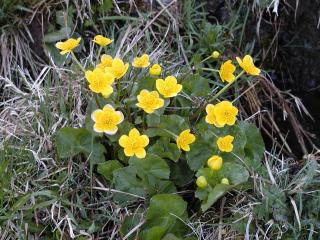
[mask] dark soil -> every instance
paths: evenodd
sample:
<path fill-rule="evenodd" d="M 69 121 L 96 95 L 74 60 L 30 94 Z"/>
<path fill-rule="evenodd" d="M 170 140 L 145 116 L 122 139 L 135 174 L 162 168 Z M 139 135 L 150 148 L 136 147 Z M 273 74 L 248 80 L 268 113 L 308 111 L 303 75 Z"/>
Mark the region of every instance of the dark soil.
<path fill-rule="evenodd" d="M 261 32 L 269 28 L 267 35 L 271 40 L 274 35 L 277 27 L 281 27 L 276 40 L 269 54 L 265 58 L 264 66 L 275 70 L 272 75 L 273 81 L 280 89 L 285 91 L 290 90 L 296 96 L 300 98 L 312 116 L 314 120 L 309 118 L 304 114 L 301 116 L 297 110 L 297 115 L 305 130 L 314 134 L 313 143 L 318 146 L 320 145 L 320 128 L 319 124 L 320 120 L 320 54 L 320 30 L 318 25 L 320 4 L 320 0 L 311 0 L 301 1 L 296 9 L 296 0 L 289 0 L 285 6 L 280 6 L 280 12 L 272 31 L 270 31 L 270 25 L 266 27 L 267 21 L 261 25 Z M 288 140 L 296 154 L 301 156 L 301 151 L 294 135 L 290 134 Z M 312 145 L 309 141 L 308 150 L 312 151 Z M 287 124 L 282 124 L 283 130 L 287 130 Z"/>

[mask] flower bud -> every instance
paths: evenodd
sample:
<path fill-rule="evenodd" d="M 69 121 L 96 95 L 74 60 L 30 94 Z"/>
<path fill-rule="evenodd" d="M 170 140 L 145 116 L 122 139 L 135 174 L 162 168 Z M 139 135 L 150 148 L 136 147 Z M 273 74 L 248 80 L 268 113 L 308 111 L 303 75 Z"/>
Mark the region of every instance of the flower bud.
<path fill-rule="evenodd" d="M 211 55 L 212 57 L 212 58 L 216 59 L 219 58 L 220 54 L 218 51 L 213 51 Z"/>
<path fill-rule="evenodd" d="M 224 178 L 221 180 L 221 184 L 228 185 L 230 185 L 229 180 L 227 178 Z"/>
<path fill-rule="evenodd" d="M 203 176 L 199 176 L 196 181 L 197 186 L 200 188 L 205 188 L 208 184 L 206 178 Z"/>
<path fill-rule="evenodd" d="M 210 169 L 217 171 L 221 169 L 223 164 L 223 160 L 220 156 L 216 155 L 214 155 L 208 159 L 207 164 L 208 165 Z"/>

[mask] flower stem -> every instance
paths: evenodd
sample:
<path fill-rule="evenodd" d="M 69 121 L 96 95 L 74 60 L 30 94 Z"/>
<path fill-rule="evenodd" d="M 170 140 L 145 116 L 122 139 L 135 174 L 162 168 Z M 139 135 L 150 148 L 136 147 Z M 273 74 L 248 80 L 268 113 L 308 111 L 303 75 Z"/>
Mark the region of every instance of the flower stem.
<path fill-rule="evenodd" d="M 73 51 L 71 51 L 71 54 L 72 58 L 82 71 L 85 72 L 85 69 L 79 61 L 75 55 Z"/>
<path fill-rule="evenodd" d="M 211 54 L 210 56 L 209 56 L 201 61 L 201 63 L 202 63 L 212 58 Z"/>
<path fill-rule="evenodd" d="M 99 104 L 98 95 L 96 94 L 94 94 L 94 98 L 97 106 L 98 106 L 99 109 L 102 109 L 100 102 Z"/>
<path fill-rule="evenodd" d="M 199 116 L 205 108 L 207 104 L 209 104 L 213 102 L 229 88 L 237 79 L 243 75 L 244 71 L 241 71 L 235 78 L 232 82 L 230 82 L 226 85 L 216 94 L 208 101 L 200 107 L 196 113 L 192 115 L 191 119 L 193 120 Z"/>
<path fill-rule="evenodd" d="M 219 70 L 208 68 L 201 68 L 202 70 L 207 71 L 215 72 L 219 73 Z"/>
<path fill-rule="evenodd" d="M 120 102 L 121 88 L 121 82 L 119 79 L 117 82 L 117 102 L 119 103 Z"/>
<path fill-rule="evenodd" d="M 101 46 L 100 45 L 97 55 L 96 59 L 96 63 L 97 65 L 100 59 L 101 52 L 103 47 Z"/>

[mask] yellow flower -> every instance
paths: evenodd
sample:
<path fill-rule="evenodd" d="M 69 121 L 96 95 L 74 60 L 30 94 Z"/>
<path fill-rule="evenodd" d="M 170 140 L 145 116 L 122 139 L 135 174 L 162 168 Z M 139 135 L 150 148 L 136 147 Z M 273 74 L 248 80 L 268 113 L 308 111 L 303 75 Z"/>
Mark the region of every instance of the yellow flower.
<path fill-rule="evenodd" d="M 126 156 L 130 157 L 134 155 L 139 158 L 145 158 L 146 154 L 146 152 L 144 148 L 149 144 L 149 140 L 148 136 L 144 135 L 140 135 L 139 131 L 135 128 L 130 130 L 129 135 L 122 135 L 119 140 L 119 145 L 124 148 L 124 152 Z"/>
<path fill-rule="evenodd" d="M 158 64 L 154 64 L 149 70 L 150 75 L 152 75 L 156 76 L 160 75 L 161 71 L 162 70 L 160 65 Z"/>
<path fill-rule="evenodd" d="M 140 68 L 145 68 L 149 66 L 150 64 L 149 59 L 149 55 L 145 54 L 144 54 L 140 57 L 135 57 L 133 62 L 132 65 L 133 67 Z"/>
<path fill-rule="evenodd" d="M 217 155 L 214 155 L 208 159 L 207 164 L 208 165 L 210 169 L 218 171 L 219 170 L 222 168 L 223 161 L 222 157 L 221 157 Z"/>
<path fill-rule="evenodd" d="M 97 44 L 101 46 L 102 47 L 106 46 L 112 43 L 114 41 L 101 35 L 96 35 L 93 41 Z"/>
<path fill-rule="evenodd" d="M 211 57 L 215 59 L 219 58 L 220 54 L 218 51 L 213 51 L 211 55 Z"/>
<path fill-rule="evenodd" d="M 227 178 L 224 178 L 221 180 L 221 184 L 228 185 L 230 185 L 229 180 Z"/>
<path fill-rule="evenodd" d="M 103 69 L 105 69 L 107 67 L 111 67 L 113 62 L 113 60 L 112 56 L 104 54 L 101 57 L 101 63 L 96 66 Z"/>
<path fill-rule="evenodd" d="M 100 68 L 97 68 L 92 71 L 87 71 L 85 72 L 85 76 L 89 83 L 89 89 L 95 93 L 100 93 L 106 98 L 110 96 L 112 94 L 113 90 L 112 86 L 111 86 L 114 81 L 114 77 L 111 73 L 105 72 Z"/>
<path fill-rule="evenodd" d="M 169 76 L 164 79 L 166 80 L 161 79 L 157 79 L 156 82 L 156 87 L 160 94 L 161 94 L 165 97 L 163 98 L 169 98 L 177 96 L 178 93 L 182 90 L 182 86 L 181 84 L 177 84 L 177 79 L 173 76 Z"/>
<path fill-rule="evenodd" d="M 146 112 L 149 113 L 153 113 L 155 110 L 160 108 L 164 106 L 164 100 L 160 98 L 158 93 L 157 91 L 153 91 L 149 92 L 148 90 L 141 90 L 140 94 L 137 97 L 138 101 L 139 102 L 135 105 L 141 108 Z"/>
<path fill-rule="evenodd" d="M 236 68 L 232 63 L 231 60 L 228 60 L 221 65 L 219 73 L 220 77 L 223 82 L 225 82 L 225 81 L 229 83 L 233 81 L 234 81 L 235 77 L 233 73 L 235 72 Z"/>
<path fill-rule="evenodd" d="M 230 135 L 226 135 L 228 136 L 220 137 L 218 138 L 217 143 L 219 150 L 223 152 L 231 152 L 233 149 L 233 145 L 232 143 L 234 139 L 234 137 Z"/>
<path fill-rule="evenodd" d="M 223 126 L 226 124 L 230 126 L 234 125 L 236 120 L 236 117 L 238 113 L 238 109 L 232 105 L 233 104 L 229 101 L 222 101 L 215 105 L 214 112 L 214 113 L 216 117 L 216 123 L 217 121 L 218 125 Z"/>
<path fill-rule="evenodd" d="M 122 122 L 124 118 L 123 114 L 119 111 L 115 111 L 115 110 L 112 106 L 108 104 L 102 110 L 98 109 L 93 112 L 92 111 L 91 117 L 92 119 L 95 123 L 93 127 L 95 132 L 103 132 L 109 135 L 113 135 L 117 132 L 118 128 L 117 125 L 121 123 Z"/>
<path fill-rule="evenodd" d="M 207 187 L 208 184 L 206 178 L 203 176 L 199 176 L 196 181 L 196 185 L 200 188 L 204 188 Z"/>
<path fill-rule="evenodd" d="M 129 66 L 129 64 L 128 63 L 124 64 L 124 63 L 120 58 L 117 58 L 113 59 L 111 67 L 107 67 L 106 66 L 105 71 L 110 72 L 114 75 L 116 79 L 119 79 L 123 77 L 127 71 Z"/>
<path fill-rule="evenodd" d="M 73 39 L 75 38 L 70 38 L 65 41 L 61 42 L 57 42 L 55 45 L 57 49 L 63 50 L 59 53 L 62 55 L 67 54 L 65 53 L 70 53 L 72 50 L 78 46 L 81 40 L 81 38 Z"/>
<path fill-rule="evenodd" d="M 255 75 L 256 76 L 260 74 L 260 69 L 255 66 L 252 57 L 250 55 L 246 55 L 242 60 L 238 57 L 236 57 L 236 59 L 241 68 L 247 73 L 251 75 Z"/>
<path fill-rule="evenodd" d="M 205 118 L 205 121 L 210 124 L 214 124 L 215 126 L 221 128 L 219 127 L 223 127 L 223 125 L 219 125 L 216 119 L 216 116 L 214 112 L 215 107 L 216 106 L 212 104 L 208 104 L 206 107 L 206 112 L 207 114 Z"/>
<path fill-rule="evenodd" d="M 236 121 L 236 117 L 238 113 L 238 109 L 232 105 L 232 103 L 228 101 L 223 101 L 215 105 L 209 104 L 206 107 L 207 117 L 206 115 L 205 121 L 210 124 L 214 124 L 217 127 L 224 127 L 226 124 L 230 126 L 234 125 L 235 121 Z"/>
<path fill-rule="evenodd" d="M 194 134 L 190 133 L 190 129 L 189 129 L 182 131 L 177 138 L 176 141 L 178 148 L 183 150 L 186 151 L 190 151 L 190 146 L 188 146 L 194 142 L 195 142 L 196 138 Z"/>

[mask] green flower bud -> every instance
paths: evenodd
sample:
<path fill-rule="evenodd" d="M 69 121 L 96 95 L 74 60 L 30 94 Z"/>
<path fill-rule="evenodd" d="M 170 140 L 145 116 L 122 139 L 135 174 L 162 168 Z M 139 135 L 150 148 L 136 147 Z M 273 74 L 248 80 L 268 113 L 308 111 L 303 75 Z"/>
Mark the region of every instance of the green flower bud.
<path fill-rule="evenodd" d="M 223 178 L 221 181 L 221 184 L 230 185 L 229 180 L 227 178 Z"/>
<path fill-rule="evenodd" d="M 216 59 L 219 58 L 220 54 L 218 51 L 213 51 L 211 55 L 212 57 L 212 58 Z"/>
<path fill-rule="evenodd" d="M 205 188 L 208 184 L 206 178 L 203 176 L 199 176 L 196 181 L 197 186 L 200 188 Z"/>

